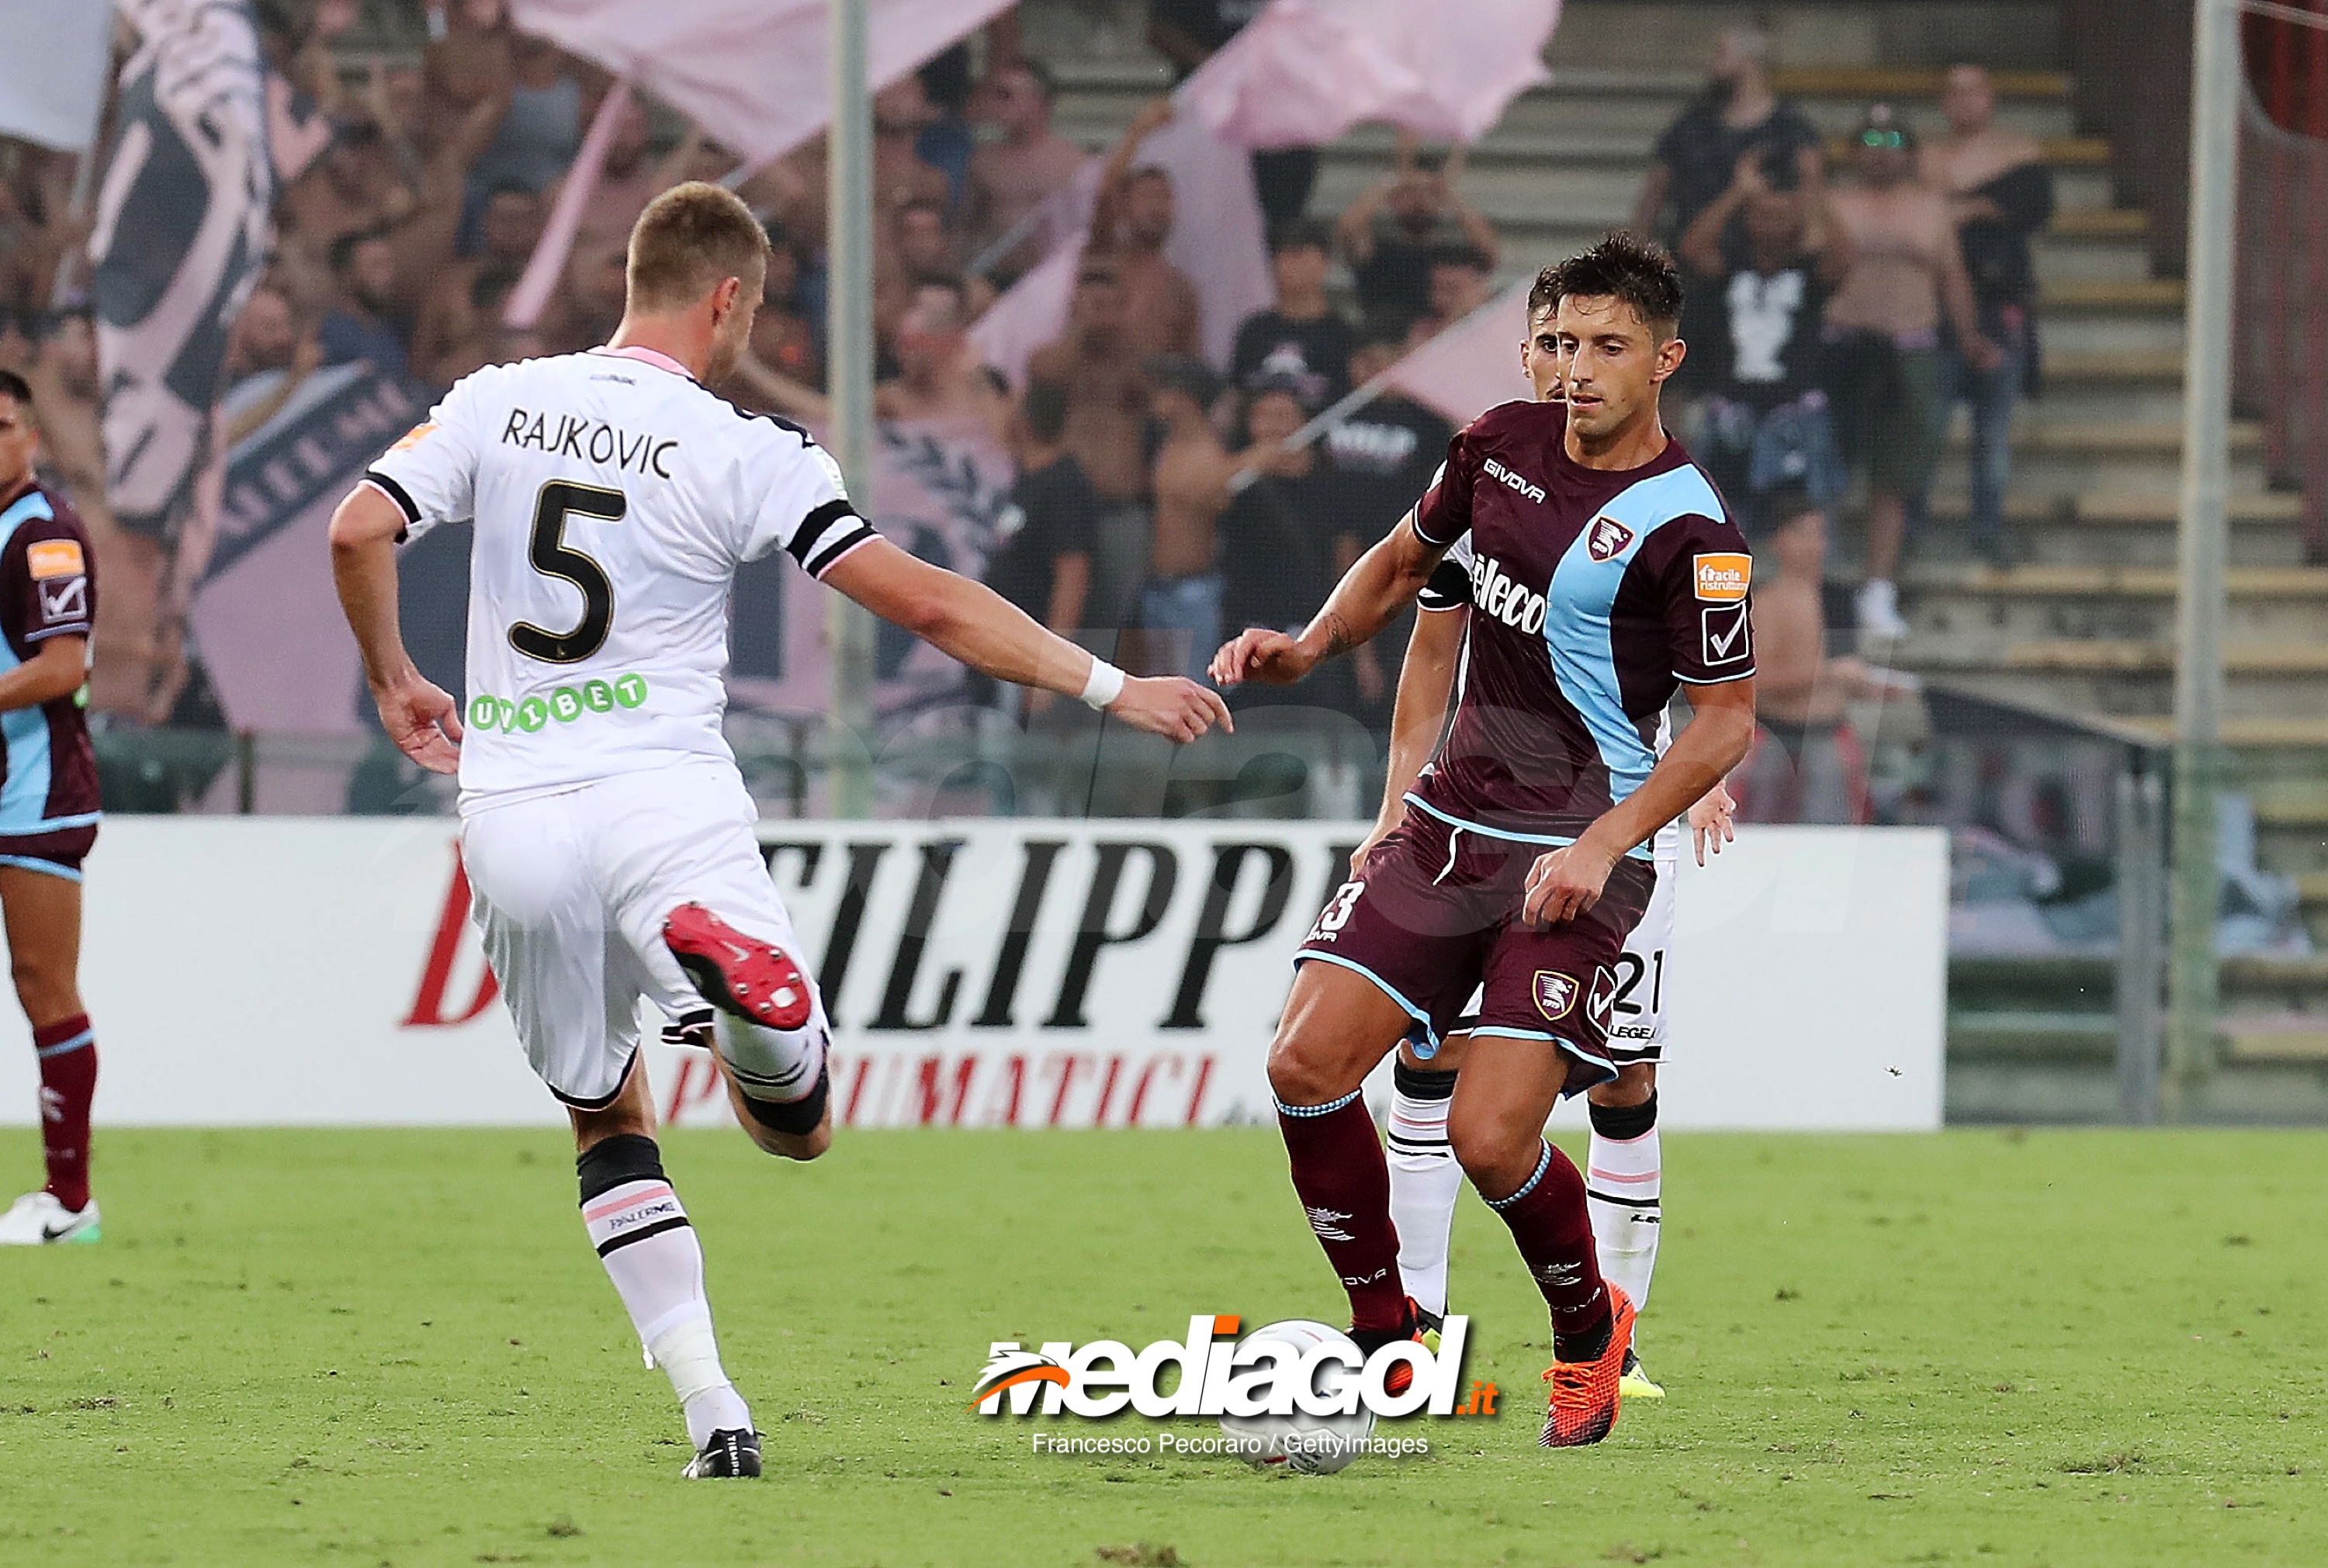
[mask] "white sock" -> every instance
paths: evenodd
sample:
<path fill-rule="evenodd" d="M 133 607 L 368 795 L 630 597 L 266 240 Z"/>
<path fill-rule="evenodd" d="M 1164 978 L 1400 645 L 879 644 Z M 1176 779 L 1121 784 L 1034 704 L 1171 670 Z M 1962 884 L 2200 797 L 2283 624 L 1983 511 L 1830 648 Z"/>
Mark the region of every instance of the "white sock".
<path fill-rule="evenodd" d="M 827 1030 L 821 1009 L 802 1029 L 786 1031 L 756 1024 L 724 1014 L 718 1016 L 714 1035 L 715 1047 L 744 1092 L 754 1099 L 782 1102 L 800 1099 L 812 1092 L 826 1061 Z"/>
<path fill-rule="evenodd" d="M 1600 1268 L 1603 1277 L 1623 1288 L 1638 1310 L 1647 1304 L 1661 1228 L 1661 1149 L 1656 1117 L 1655 1094 L 1640 1106 L 1619 1108 L 1590 1107 L 1593 1125 L 1588 1157 L 1586 1192 Z"/>
<path fill-rule="evenodd" d="M 1386 1134 L 1391 1210 L 1400 1245 L 1398 1261 L 1403 1287 L 1423 1310 L 1443 1316 L 1447 1309 L 1447 1274 L 1452 1214 L 1464 1178 L 1448 1140 L 1448 1113 L 1457 1074 L 1451 1071 L 1416 1071 L 1401 1062 L 1394 1065 L 1394 1087 Z"/>
<path fill-rule="evenodd" d="M 663 1368 L 682 1407 L 690 1440 L 699 1451 L 716 1431 L 753 1426 L 748 1409 L 720 1366 L 705 1290 L 700 1246 L 677 1196 L 662 1171 L 654 1142 L 642 1136 L 627 1135 L 596 1144 L 577 1160 L 584 1193 L 582 1207 L 587 1234 L 634 1323 L 650 1364 Z"/>

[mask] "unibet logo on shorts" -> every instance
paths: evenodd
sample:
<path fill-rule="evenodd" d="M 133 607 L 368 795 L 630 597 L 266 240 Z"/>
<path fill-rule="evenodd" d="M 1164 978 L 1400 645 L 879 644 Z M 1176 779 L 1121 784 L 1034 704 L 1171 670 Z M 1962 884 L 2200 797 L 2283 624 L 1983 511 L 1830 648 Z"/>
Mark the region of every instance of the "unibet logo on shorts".
<path fill-rule="evenodd" d="M 564 725 L 619 709 L 634 709 L 644 704 L 649 690 L 645 678 L 629 671 L 610 681 L 595 678 L 577 686 L 561 686 L 543 695 L 530 696 L 519 701 L 482 693 L 472 698 L 467 709 L 467 725 L 475 730 L 518 734 L 534 734 L 554 723 Z"/>
<path fill-rule="evenodd" d="M 1696 599 L 1711 603 L 1737 603 L 1746 598 L 1751 582 L 1751 560 L 1745 553 L 1697 553 L 1694 558 Z"/>

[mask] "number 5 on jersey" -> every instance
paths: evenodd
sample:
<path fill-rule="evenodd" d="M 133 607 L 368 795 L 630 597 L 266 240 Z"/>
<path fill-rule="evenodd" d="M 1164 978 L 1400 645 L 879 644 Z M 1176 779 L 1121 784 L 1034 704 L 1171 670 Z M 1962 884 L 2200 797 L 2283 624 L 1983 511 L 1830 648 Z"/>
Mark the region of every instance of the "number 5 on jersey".
<path fill-rule="evenodd" d="M 614 589 L 605 571 L 591 556 L 565 543 L 563 534 L 568 518 L 574 514 L 611 521 L 620 521 L 627 513 L 626 497 L 618 491 L 562 480 L 547 482 L 539 492 L 528 556 L 536 571 L 571 584 L 583 595 L 581 620 L 568 632 L 556 633 L 525 621 L 513 624 L 507 634 L 510 644 L 521 653 L 547 662 L 565 664 L 584 662 L 600 650 L 613 629 Z"/>

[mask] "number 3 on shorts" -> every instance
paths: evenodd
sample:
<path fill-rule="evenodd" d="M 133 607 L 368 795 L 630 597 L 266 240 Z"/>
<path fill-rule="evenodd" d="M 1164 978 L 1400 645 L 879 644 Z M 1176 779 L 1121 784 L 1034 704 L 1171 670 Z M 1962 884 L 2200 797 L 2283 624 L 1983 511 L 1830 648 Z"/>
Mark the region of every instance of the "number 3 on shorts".
<path fill-rule="evenodd" d="M 1343 884 L 1322 911 L 1304 942 L 1331 941 L 1349 920 L 1358 899 L 1365 892 L 1365 884 L 1359 880 Z"/>

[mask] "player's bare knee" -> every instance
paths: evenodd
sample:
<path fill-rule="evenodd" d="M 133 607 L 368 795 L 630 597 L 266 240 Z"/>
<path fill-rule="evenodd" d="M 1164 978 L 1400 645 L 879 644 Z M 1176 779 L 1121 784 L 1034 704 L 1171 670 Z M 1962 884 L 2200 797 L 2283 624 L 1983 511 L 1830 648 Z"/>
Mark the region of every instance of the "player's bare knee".
<path fill-rule="evenodd" d="M 1343 1081 L 1348 1075 L 1339 1059 L 1342 1054 L 1335 1043 L 1322 1038 L 1319 1032 L 1290 1024 L 1280 1030 L 1270 1049 L 1266 1069 L 1272 1090 L 1280 1103 L 1300 1106 L 1322 1104 L 1347 1093 L 1353 1085 Z"/>
<path fill-rule="evenodd" d="M 1656 1091 L 1656 1066 L 1650 1063 L 1634 1063 L 1621 1066 L 1615 1079 L 1592 1086 L 1588 1092 L 1588 1098 L 1592 1104 L 1612 1108 L 1631 1108 L 1646 1103 Z"/>
<path fill-rule="evenodd" d="M 1490 1116 L 1466 1118 L 1459 1112 L 1450 1116 L 1448 1131 L 1453 1153 L 1472 1185 L 1485 1196 L 1500 1198 L 1525 1183 L 1540 1159 L 1541 1135 L 1529 1135 L 1525 1128 Z"/>

